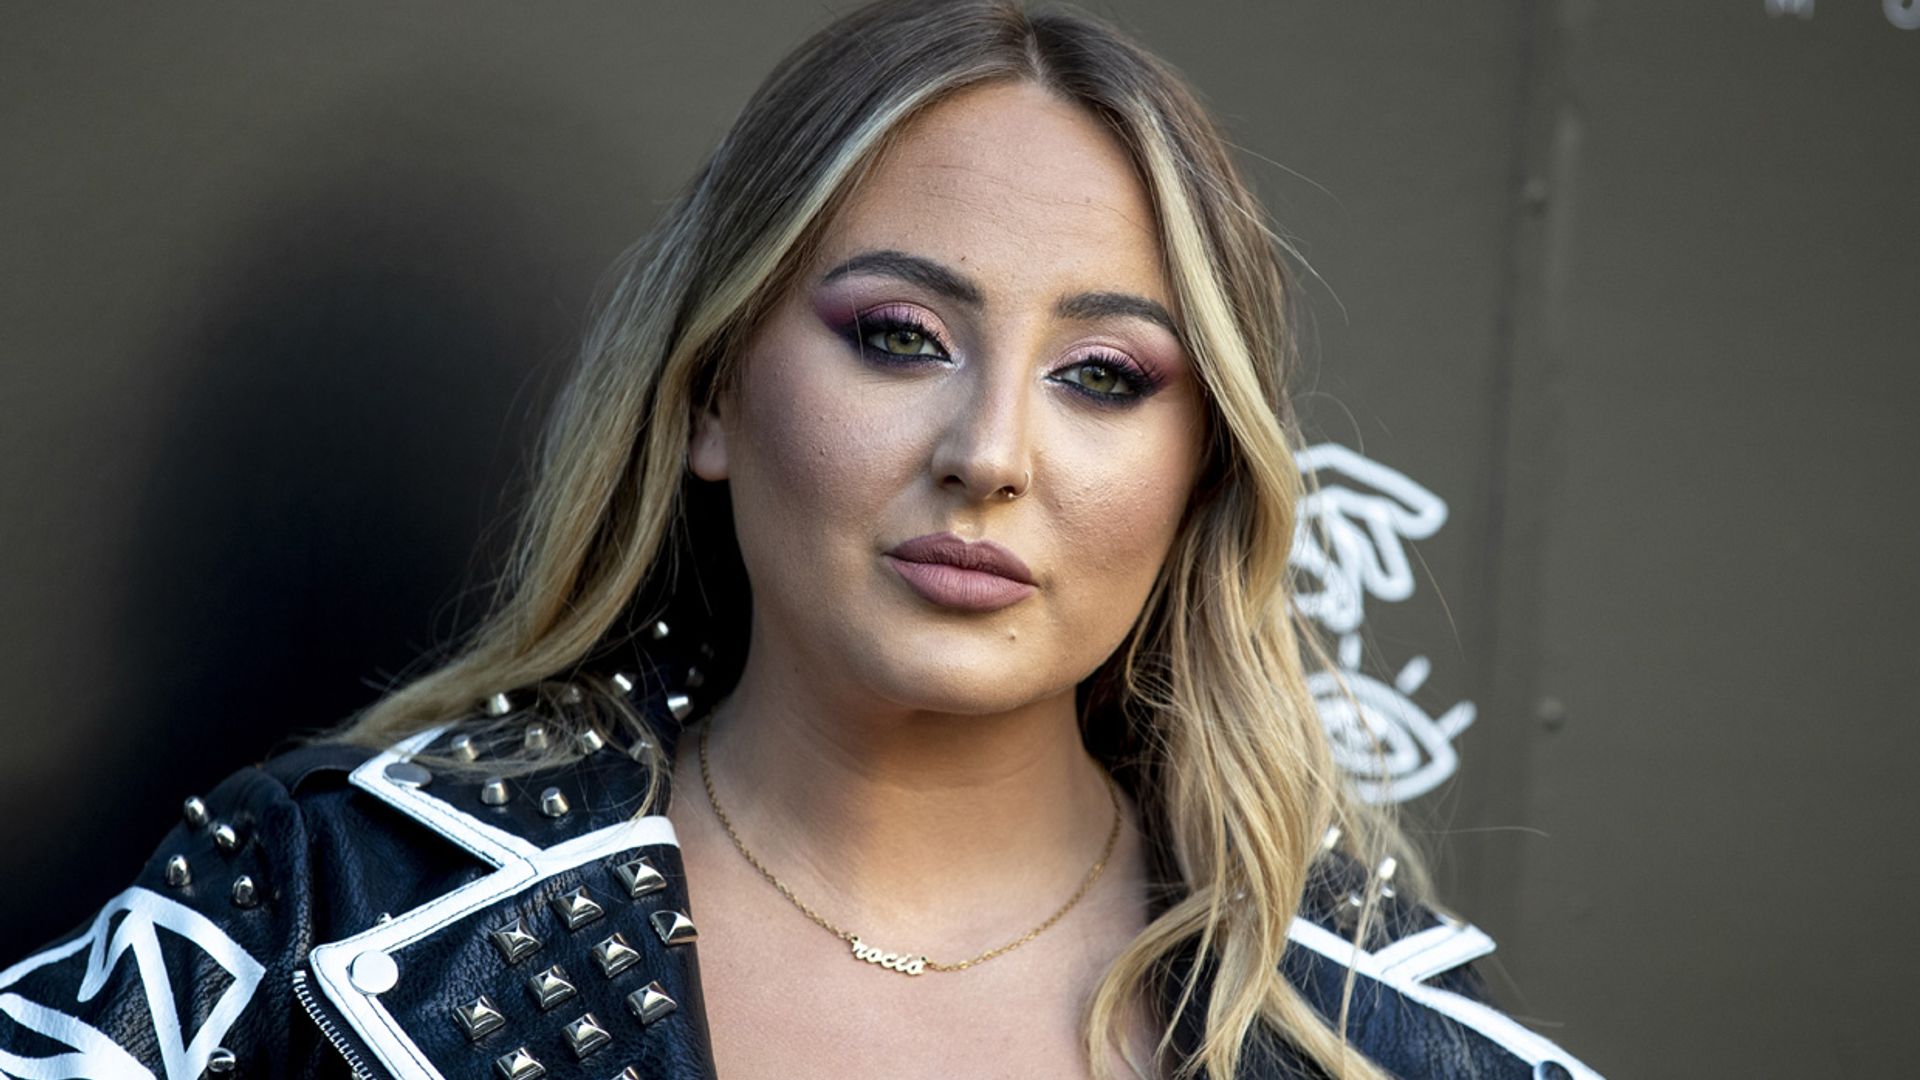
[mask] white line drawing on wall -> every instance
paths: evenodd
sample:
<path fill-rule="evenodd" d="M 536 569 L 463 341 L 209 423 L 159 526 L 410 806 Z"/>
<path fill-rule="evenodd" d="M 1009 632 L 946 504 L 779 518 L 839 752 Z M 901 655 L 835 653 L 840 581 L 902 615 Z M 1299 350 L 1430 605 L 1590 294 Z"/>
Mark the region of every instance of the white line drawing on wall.
<path fill-rule="evenodd" d="M 1300 573 L 1293 601 L 1297 610 L 1337 636 L 1337 669 L 1311 673 L 1307 679 L 1338 764 L 1349 774 L 1360 797 L 1370 802 L 1404 802 L 1430 791 L 1454 773 L 1459 761 L 1451 741 L 1477 716 L 1474 704 L 1461 700 L 1435 718 L 1412 699 L 1432 672 L 1425 655 L 1407 661 L 1389 684 L 1360 671 L 1366 598 L 1398 603 L 1412 596 L 1415 584 L 1407 543 L 1433 536 L 1448 518 L 1444 500 L 1410 478 L 1337 443 L 1310 446 L 1296 455 L 1299 470 L 1320 483 L 1302 499 L 1289 561 Z"/>

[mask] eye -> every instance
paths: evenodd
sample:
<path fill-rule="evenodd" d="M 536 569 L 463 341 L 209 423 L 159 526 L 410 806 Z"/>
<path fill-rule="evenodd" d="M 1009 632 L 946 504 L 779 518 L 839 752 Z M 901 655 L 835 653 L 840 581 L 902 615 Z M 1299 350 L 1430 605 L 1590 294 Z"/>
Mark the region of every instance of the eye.
<path fill-rule="evenodd" d="M 1118 403 L 1146 396 L 1155 389 L 1152 380 L 1137 367 L 1117 356 L 1097 355 L 1074 363 L 1054 373 L 1050 378 L 1101 402 Z"/>
<path fill-rule="evenodd" d="M 855 317 L 853 324 L 845 329 L 846 336 L 865 356 L 883 362 L 910 360 L 946 360 L 949 355 L 932 327 L 905 309 L 883 308 Z"/>
<path fill-rule="evenodd" d="M 942 355 L 930 335 L 913 327 L 903 325 L 867 332 L 865 342 L 871 347 L 880 351 L 899 356 L 930 355 Z"/>

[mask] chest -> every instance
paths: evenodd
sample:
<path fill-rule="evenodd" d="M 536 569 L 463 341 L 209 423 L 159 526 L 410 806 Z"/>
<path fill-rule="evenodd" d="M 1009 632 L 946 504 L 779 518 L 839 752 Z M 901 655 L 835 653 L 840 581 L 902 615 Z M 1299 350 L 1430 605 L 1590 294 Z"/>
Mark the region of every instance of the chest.
<path fill-rule="evenodd" d="M 1081 1033 L 1081 1009 L 1100 973 L 1061 962 L 1047 950 L 1013 963 L 1014 955 L 968 971 L 907 977 L 853 960 L 844 944 L 817 928 L 818 942 L 788 937 L 777 943 L 743 933 L 720 945 L 717 933 L 705 939 L 701 956 L 703 993 L 718 1074 L 726 1078 L 886 1076 L 900 1078 L 1086 1076 L 1090 1071 Z"/>
<path fill-rule="evenodd" d="M 1021 948 L 964 971 L 902 975 L 856 959 L 847 943 L 816 925 L 761 880 L 715 866 L 705 889 L 695 888 L 702 929 L 699 951 L 702 993 L 717 1072 L 728 1080 L 863 1076 L 906 1078 L 1088 1076 L 1091 1071 L 1082 1028 L 1083 1013 L 1108 964 L 1139 930 L 1139 915 L 1116 904 L 1091 903 Z M 1147 1025 L 1138 1024 L 1132 1042 L 1152 1042 Z"/>

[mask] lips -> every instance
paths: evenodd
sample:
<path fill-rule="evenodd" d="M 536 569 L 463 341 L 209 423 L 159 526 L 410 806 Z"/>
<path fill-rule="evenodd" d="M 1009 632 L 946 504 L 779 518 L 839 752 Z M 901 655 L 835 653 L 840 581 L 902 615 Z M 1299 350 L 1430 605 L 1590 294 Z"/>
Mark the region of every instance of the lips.
<path fill-rule="evenodd" d="M 968 542 L 950 532 L 920 536 L 889 549 L 885 557 L 904 582 L 924 599 L 940 607 L 973 612 L 986 612 L 1006 608 L 1038 591 L 1030 569 L 1012 551 L 987 540 Z"/>

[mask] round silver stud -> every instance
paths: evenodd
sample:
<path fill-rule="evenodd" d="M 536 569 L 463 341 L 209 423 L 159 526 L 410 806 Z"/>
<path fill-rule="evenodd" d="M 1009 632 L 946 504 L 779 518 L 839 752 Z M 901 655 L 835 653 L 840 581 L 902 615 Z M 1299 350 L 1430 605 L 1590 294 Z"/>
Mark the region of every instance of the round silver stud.
<path fill-rule="evenodd" d="M 424 767 L 412 761 L 396 761 L 387 765 L 384 770 L 385 777 L 392 782 L 409 788 L 421 788 L 427 786 L 432 780 L 432 773 Z"/>
<path fill-rule="evenodd" d="M 483 804 L 491 806 L 498 806 L 505 805 L 509 799 L 509 794 L 505 781 L 499 777 L 490 777 L 482 785 L 480 791 L 480 799 Z"/>
<path fill-rule="evenodd" d="M 224 852 L 233 852 L 239 845 L 239 838 L 236 830 L 229 824 L 223 822 L 215 824 L 212 828 L 211 833 L 217 847 Z"/>
<path fill-rule="evenodd" d="M 512 702 L 508 694 L 503 692 L 493 694 L 487 699 L 486 708 L 488 715 L 495 717 L 503 716 L 512 711 Z"/>
<path fill-rule="evenodd" d="M 364 993 L 377 995 L 392 989 L 397 983 L 399 975 L 397 964 L 388 954 L 377 950 L 369 950 L 356 956 L 349 966 L 349 978 L 354 987 Z"/>
<path fill-rule="evenodd" d="M 525 748 L 530 751 L 538 751 L 547 749 L 550 743 L 548 732 L 544 725 L 538 724 L 529 724 L 525 730 L 523 741 Z"/>
<path fill-rule="evenodd" d="M 664 639 L 670 635 L 670 628 L 668 624 L 663 621 L 656 621 L 652 626 L 651 631 L 653 639 L 658 640 Z"/>
<path fill-rule="evenodd" d="M 570 803 L 558 787 L 549 787 L 541 793 L 541 809 L 543 814 L 551 818 L 558 818 L 570 812 Z"/>
<path fill-rule="evenodd" d="M 687 671 L 683 684 L 689 689 L 698 689 L 705 684 L 705 675 L 699 667 L 690 667 Z"/>
<path fill-rule="evenodd" d="M 217 1075 L 224 1075 L 232 1073 L 236 1066 L 236 1057 L 231 1051 L 223 1047 L 217 1047 L 209 1056 L 206 1068 L 207 1073 Z"/>
<path fill-rule="evenodd" d="M 190 884 L 192 879 L 188 862 L 184 856 L 176 854 L 168 859 L 165 868 L 165 880 L 168 886 L 177 888 L 184 887 Z"/>
<path fill-rule="evenodd" d="M 186 822 L 190 827 L 197 828 L 205 826 L 210 818 L 209 812 L 205 803 L 201 798 L 194 796 L 186 799 L 183 804 L 183 815 Z"/>
<path fill-rule="evenodd" d="M 231 890 L 231 898 L 234 905 L 244 908 L 250 908 L 256 905 L 258 901 L 256 886 L 252 879 L 246 875 L 241 875 L 234 880 Z"/>
<path fill-rule="evenodd" d="M 559 700 L 565 705 L 579 705 L 584 699 L 584 692 L 580 686 L 571 683 L 563 685 L 559 693 Z"/>
<path fill-rule="evenodd" d="M 611 677 L 611 681 L 622 694 L 631 695 L 635 689 L 635 684 L 631 677 L 623 673 L 616 672 Z"/>

